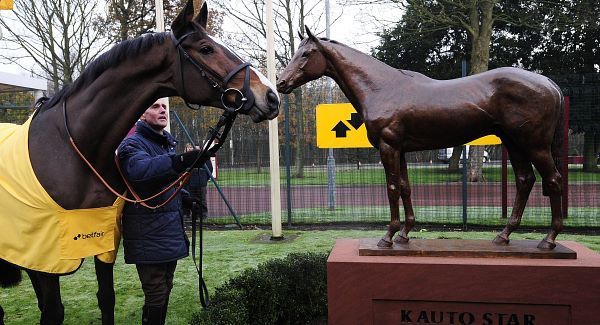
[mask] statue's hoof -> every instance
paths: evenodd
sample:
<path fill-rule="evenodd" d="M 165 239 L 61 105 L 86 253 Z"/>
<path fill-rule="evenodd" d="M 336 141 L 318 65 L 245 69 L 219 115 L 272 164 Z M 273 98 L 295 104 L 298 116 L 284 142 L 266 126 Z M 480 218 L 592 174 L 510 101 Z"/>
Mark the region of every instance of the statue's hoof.
<path fill-rule="evenodd" d="M 384 239 L 382 239 L 378 242 L 377 247 L 384 248 L 391 248 L 393 245 L 393 243 Z"/>
<path fill-rule="evenodd" d="M 545 239 L 538 244 L 537 248 L 547 250 L 551 250 L 555 248 L 556 246 L 556 244 L 552 242 L 550 242 Z"/>
<path fill-rule="evenodd" d="M 409 238 L 407 237 L 401 236 L 399 235 L 395 237 L 394 242 L 398 244 L 407 244 L 409 242 Z"/>
<path fill-rule="evenodd" d="M 498 245 L 507 246 L 509 244 L 510 240 L 499 235 L 497 235 L 493 241 L 494 244 Z"/>

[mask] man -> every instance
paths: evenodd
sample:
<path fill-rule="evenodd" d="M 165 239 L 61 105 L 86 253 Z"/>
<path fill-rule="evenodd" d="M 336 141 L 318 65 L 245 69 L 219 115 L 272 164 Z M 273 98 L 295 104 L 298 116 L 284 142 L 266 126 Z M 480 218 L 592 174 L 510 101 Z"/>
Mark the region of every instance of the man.
<path fill-rule="evenodd" d="M 173 278 L 177 260 L 188 256 L 189 242 L 184 232 L 181 205 L 191 205 L 191 198 L 188 193 L 183 191 L 169 203 L 159 209 L 149 209 L 137 204 L 127 203 L 124 208 L 122 220 L 122 228 L 125 262 L 129 264 L 135 264 L 146 300 L 142 310 L 142 324 L 164 324 L 166 316 L 170 292 L 173 286 Z M 175 180 L 187 168 L 193 165 L 199 152 L 195 150 L 179 155 L 175 154 L 176 140 L 164 129 L 168 124 L 166 99 L 157 99 L 144 113 L 136 124 L 134 133 L 123 140 L 118 149 L 119 162 L 124 175 L 141 198 L 149 197 L 159 192 Z M 175 189 L 171 189 L 158 197 L 147 202 L 152 207 L 164 202 L 170 197 Z"/>

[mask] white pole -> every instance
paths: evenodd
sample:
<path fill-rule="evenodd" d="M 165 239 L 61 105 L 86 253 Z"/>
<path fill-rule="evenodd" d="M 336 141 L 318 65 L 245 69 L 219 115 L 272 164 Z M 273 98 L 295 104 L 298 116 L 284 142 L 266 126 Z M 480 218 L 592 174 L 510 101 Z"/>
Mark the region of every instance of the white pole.
<path fill-rule="evenodd" d="M 164 23 L 163 0 L 155 0 L 155 8 L 156 14 L 155 12 L 156 20 L 156 32 L 164 32 L 165 30 Z M 166 110 L 167 112 L 167 117 L 168 121 L 167 125 L 165 129 L 169 132 L 170 132 L 170 116 L 169 111 L 170 109 L 169 98 L 165 98 L 165 102 L 167 106 Z"/>
<path fill-rule="evenodd" d="M 269 120 L 269 140 L 270 162 L 271 207 L 272 215 L 272 240 L 278 240 L 283 239 L 281 217 L 280 179 L 279 154 L 278 119 Z M 266 0 L 266 24 L 267 29 L 266 33 L 267 41 L 267 77 L 274 85 L 276 82 L 276 75 L 274 43 L 273 11 L 272 0 Z"/>
<path fill-rule="evenodd" d="M 335 165 L 335 161 L 334 152 L 332 148 L 328 149 L 327 162 L 328 189 L 328 194 L 329 210 L 334 210 L 336 207 L 336 196 Z M 330 39 L 330 7 L 329 0 L 325 0 L 326 24 L 326 37 Z M 327 77 L 327 103 L 332 103 L 332 82 L 331 78 Z"/>

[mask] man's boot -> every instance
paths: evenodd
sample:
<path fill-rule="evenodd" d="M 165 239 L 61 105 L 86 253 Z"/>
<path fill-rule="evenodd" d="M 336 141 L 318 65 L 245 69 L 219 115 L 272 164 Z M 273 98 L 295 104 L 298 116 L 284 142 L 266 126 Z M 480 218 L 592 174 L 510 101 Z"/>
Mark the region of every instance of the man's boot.
<path fill-rule="evenodd" d="M 161 316 L 161 325 L 164 325 L 166 323 L 166 319 L 168 307 L 168 301 L 167 304 L 163 305 Z"/>
<path fill-rule="evenodd" d="M 142 325 L 160 325 L 164 324 L 164 320 L 162 315 L 163 311 L 163 306 L 148 306 L 144 305 L 143 309 L 142 320 Z"/>

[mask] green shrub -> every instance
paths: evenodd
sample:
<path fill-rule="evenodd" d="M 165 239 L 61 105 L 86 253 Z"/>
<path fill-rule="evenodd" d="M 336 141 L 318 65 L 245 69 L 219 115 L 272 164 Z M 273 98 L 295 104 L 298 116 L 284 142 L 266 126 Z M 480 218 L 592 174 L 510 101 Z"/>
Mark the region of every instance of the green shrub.
<path fill-rule="evenodd" d="M 327 313 L 326 280 L 326 266 L 327 254 L 319 253 L 293 253 L 282 259 L 275 259 L 259 265 L 256 269 L 248 269 L 221 287 L 217 288 L 209 308 L 193 316 L 190 324 L 261 324 L 306 324 L 318 318 L 323 318 Z"/>

